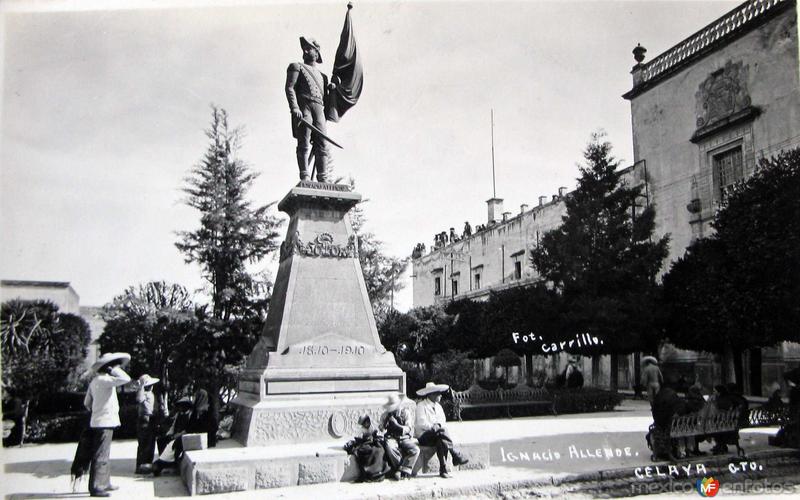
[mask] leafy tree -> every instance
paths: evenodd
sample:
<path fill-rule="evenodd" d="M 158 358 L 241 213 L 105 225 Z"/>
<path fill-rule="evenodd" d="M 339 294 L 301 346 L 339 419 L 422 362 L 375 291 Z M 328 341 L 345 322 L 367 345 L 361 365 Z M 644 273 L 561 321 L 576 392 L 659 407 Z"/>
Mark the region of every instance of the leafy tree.
<path fill-rule="evenodd" d="M 182 364 L 175 364 L 179 350 L 184 348 L 186 340 L 196 326 L 195 306 L 190 294 L 183 286 L 159 281 L 128 288 L 103 307 L 102 317 L 107 322 L 99 341 L 102 352 L 129 352 L 132 357 L 129 370 L 133 378 L 145 373 L 161 378 L 163 387 L 167 390 L 178 391 L 191 381 L 193 377 Z"/>
<path fill-rule="evenodd" d="M 385 314 L 391 309 L 391 298 L 394 292 L 401 290 L 405 284 L 399 278 L 405 271 L 408 265 L 408 260 L 389 256 L 384 253 L 382 241 L 378 240 L 374 233 L 365 230 L 366 218 L 363 207 L 368 200 L 363 200 L 350 211 L 351 224 L 358 240 L 359 258 L 367 290 L 375 314 Z M 350 179 L 350 186 L 355 187 L 354 179 Z"/>
<path fill-rule="evenodd" d="M 257 175 L 237 155 L 242 139 L 242 129 L 229 127 L 227 111 L 212 106 L 212 121 L 207 133 L 209 144 L 203 159 L 193 168 L 184 188 L 187 204 L 200 212 L 200 227 L 192 232 L 181 231 L 176 246 L 183 254 L 186 262 L 199 264 L 210 289 L 210 311 L 200 311 L 198 326 L 190 334 L 186 344 L 193 348 L 180 350 L 187 368 L 193 370 L 198 384 L 205 387 L 210 395 L 220 394 L 220 381 L 230 380 L 229 374 L 240 367 L 258 339 L 272 283 L 247 269 L 248 264 L 256 264 L 278 248 L 280 220 L 269 212 L 272 204 L 252 207 L 246 195 Z M 210 397 L 212 416 L 218 417 L 219 397 Z"/>
<path fill-rule="evenodd" d="M 628 186 L 617 170 L 620 163 L 611 156 L 611 145 L 596 133 L 584 152 L 586 163 L 580 170 L 577 189 L 565 199 L 566 213 L 561 226 L 545 234 L 539 246 L 531 252 L 531 261 L 542 277 L 560 294 L 565 312 L 560 319 L 561 338 L 569 339 L 584 331 L 604 340 L 604 344 L 588 350 L 592 354 L 611 354 L 611 389 L 617 388 L 617 355 L 650 348 L 660 333 L 652 320 L 658 294 L 655 278 L 667 253 L 668 238 L 652 239 L 655 212 L 652 206 L 641 207 L 639 203 L 643 186 Z"/>
<path fill-rule="evenodd" d="M 669 340 L 679 347 L 723 355 L 724 380 L 729 381 L 741 376 L 740 356 L 746 349 L 770 346 L 781 341 L 800 341 L 797 325 L 800 320 L 800 304 L 797 299 L 800 294 L 800 148 L 761 161 L 759 170 L 750 178 L 734 187 L 712 225 L 717 231 L 712 236 L 694 242 L 664 277 L 664 296 L 669 312 L 667 331 Z"/>
<path fill-rule="evenodd" d="M 435 354 L 442 353 L 448 349 L 448 341 L 453 325 L 453 318 L 449 315 L 439 306 L 413 308 L 406 313 L 394 311 L 378 324 L 379 335 L 384 346 L 393 351 L 398 359 L 430 364 Z"/>
<path fill-rule="evenodd" d="M 50 394 L 67 389 L 75 378 L 85 359 L 91 336 L 88 324 L 81 318 L 72 314 L 59 313 L 56 305 L 48 301 L 32 301 L 12 300 L 0 305 L 0 343 L 2 358 L 2 373 L 3 391 L 23 401 L 24 414 L 22 434 L 24 438 L 24 422 L 30 402 L 34 403 Z"/>

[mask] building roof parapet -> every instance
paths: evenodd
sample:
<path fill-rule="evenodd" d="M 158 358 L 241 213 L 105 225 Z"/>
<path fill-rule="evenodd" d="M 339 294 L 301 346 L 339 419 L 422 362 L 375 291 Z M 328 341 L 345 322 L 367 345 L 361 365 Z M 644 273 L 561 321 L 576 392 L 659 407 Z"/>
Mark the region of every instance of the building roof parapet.
<path fill-rule="evenodd" d="M 795 4 L 797 0 L 748 0 L 656 57 L 648 63 L 637 62 L 632 72 L 634 76 L 634 87 L 622 96 L 626 99 L 632 99 L 690 62 L 704 55 L 719 46 L 750 31 L 790 6 Z"/>
<path fill-rule="evenodd" d="M 474 240 L 479 236 L 482 236 L 492 231 L 509 225 L 515 222 L 527 214 L 536 213 L 551 208 L 556 205 L 563 202 L 566 198 L 572 196 L 572 192 L 567 192 L 565 188 L 560 188 L 559 193 L 550 201 L 545 202 L 517 214 L 504 221 L 499 221 L 488 225 L 484 228 L 474 232 L 470 235 L 458 240 L 437 248 L 431 248 L 429 252 L 412 259 L 413 262 L 422 263 L 426 263 L 438 258 L 450 258 L 454 254 L 463 254 L 463 245 Z M 644 165 L 644 160 L 639 160 L 633 164 L 618 171 L 619 175 L 626 175 L 636 169 L 639 164 Z"/>
<path fill-rule="evenodd" d="M 18 287 L 22 286 L 35 287 L 60 288 L 67 288 L 70 286 L 70 282 L 42 281 L 16 280 L 0 280 L 0 286 L 9 287 Z"/>

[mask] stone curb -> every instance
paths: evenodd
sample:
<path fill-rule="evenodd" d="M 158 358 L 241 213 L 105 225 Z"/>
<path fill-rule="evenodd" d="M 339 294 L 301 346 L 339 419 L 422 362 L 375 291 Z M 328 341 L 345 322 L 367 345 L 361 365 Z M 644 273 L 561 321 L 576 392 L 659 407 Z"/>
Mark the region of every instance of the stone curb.
<path fill-rule="evenodd" d="M 483 495 L 501 497 L 511 492 L 523 493 L 527 489 L 533 496 L 584 495 L 603 498 L 633 496 L 631 485 L 636 483 L 653 485 L 673 481 L 687 480 L 687 478 L 658 477 L 638 478 L 633 473 L 633 468 L 629 467 L 558 477 L 553 476 L 547 479 L 518 480 L 467 486 L 437 487 L 420 492 L 408 494 L 378 495 L 377 499 L 419 500 L 433 498 L 466 497 Z M 741 461 L 756 462 L 761 465 L 765 466 L 764 470 L 739 472 L 735 475 L 737 480 L 775 478 L 794 479 L 799 482 L 800 462 L 800 450 L 769 450 L 750 454 L 746 458 L 730 456 L 715 456 L 697 457 L 696 463 L 702 460 L 708 472 L 716 478 L 729 479 L 734 476 L 728 469 L 728 464 Z M 667 466 L 669 462 L 659 462 L 652 465 Z"/>

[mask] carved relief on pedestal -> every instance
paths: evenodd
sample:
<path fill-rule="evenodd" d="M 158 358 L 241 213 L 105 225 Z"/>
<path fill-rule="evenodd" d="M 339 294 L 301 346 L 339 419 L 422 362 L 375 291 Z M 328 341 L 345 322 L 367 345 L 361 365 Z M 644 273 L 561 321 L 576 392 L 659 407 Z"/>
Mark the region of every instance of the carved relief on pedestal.
<path fill-rule="evenodd" d="M 354 235 L 349 236 L 347 245 L 335 244 L 332 235 L 328 233 L 323 233 L 317 236 L 313 241 L 305 243 L 301 240 L 299 231 L 296 231 L 294 235 L 283 242 L 280 248 L 280 261 L 282 261 L 295 253 L 300 255 L 314 257 L 347 258 L 358 258 L 357 237 Z"/>
<path fill-rule="evenodd" d="M 358 408 L 333 408 L 327 409 L 303 410 L 290 410 L 255 413 L 256 421 L 251 432 L 255 435 L 255 442 L 262 444 L 268 444 L 272 442 L 284 442 L 292 440 L 308 440 L 308 438 L 342 438 L 359 434 L 358 419 L 365 414 L 370 416 L 373 422 L 378 422 L 382 413 L 380 409 L 364 407 Z"/>

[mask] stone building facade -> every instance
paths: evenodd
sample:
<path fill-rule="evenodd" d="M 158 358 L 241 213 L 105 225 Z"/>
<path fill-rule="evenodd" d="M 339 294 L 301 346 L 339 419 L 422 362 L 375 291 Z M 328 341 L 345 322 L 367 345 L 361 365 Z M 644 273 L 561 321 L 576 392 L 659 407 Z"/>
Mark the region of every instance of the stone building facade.
<path fill-rule="evenodd" d="M 643 47 L 634 48 L 633 87 L 623 97 L 630 101 L 634 159 L 644 165 L 652 202 L 656 205 L 656 234 L 670 234 L 670 254 L 662 272 L 669 270 L 669 263 L 679 258 L 694 240 L 712 234 L 711 222 L 731 185 L 752 175 L 760 159 L 800 145 L 800 66 L 798 62 L 798 20 L 796 0 L 748 0 L 651 60 L 645 61 Z M 774 383 L 782 380 L 781 374 L 785 367 L 800 364 L 800 349 L 795 345 L 786 343 L 774 348 L 751 351 L 744 356 L 745 393 L 765 394 Z M 714 358 L 684 351 L 670 349 L 662 354 L 672 375 L 690 379 L 696 374 L 707 384 L 720 379 L 720 365 Z"/>
<path fill-rule="evenodd" d="M 512 217 L 507 211 L 499 218 L 503 200 L 496 198 L 489 200 L 489 216 L 485 228 L 432 251 L 413 260 L 413 303 L 415 307 L 424 306 L 465 298 L 480 300 L 487 298 L 490 290 L 497 290 L 534 282 L 539 279 L 529 261 L 529 252 L 546 232 L 558 226 L 565 211 L 563 201 L 559 195 L 554 195 L 550 201 L 540 197 L 540 205 L 528 211 L 526 204 L 521 206 L 518 214 Z"/>
<path fill-rule="evenodd" d="M 670 252 L 661 273 L 668 271 L 670 263 L 681 256 L 694 239 L 709 235 L 713 218 L 730 185 L 752 174 L 759 159 L 800 145 L 800 68 L 798 64 L 798 29 L 796 0 L 749 0 L 651 60 L 645 62 L 643 47 L 634 48 L 633 86 L 623 97 L 631 102 L 632 134 L 635 164 L 624 173 L 630 183 L 645 183 L 647 202 L 656 206 L 656 234 L 670 234 Z M 538 206 L 529 211 L 525 205 L 515 217 L 502 211 L 502 200 L 489 199 L 489 220 L 484 230 L 413 258 L 413 306 L 425 306 L 465 297 L 479 300 L 488 296 L 489 291 L 534 283 L 538 278 L 527 257 L 542 235 L 559 224 L 564 211 L 565 188 L 551 199 L 541 198 Z M 744 390 L 750 394 L 766 394 L 786 368 L 800 364 L 800 350 L 795 344 L 787 344 L 748 353 L 743 361 L 747 373 Z M 697 375 L 708 388 L 722 378 L 718 359 L 667 347 L 663 355 L 666 376 L 673 382 L 692 382 Z M 601 386 L 607 385 L 608 358 L 582 359 L 586 381 Z M 619 387 L 631 386 L 634 356 L 620 360 Z M 561 363 L 556 359 L 532 361 L 548 364 L 547 371 L 556 372 Z"/>

